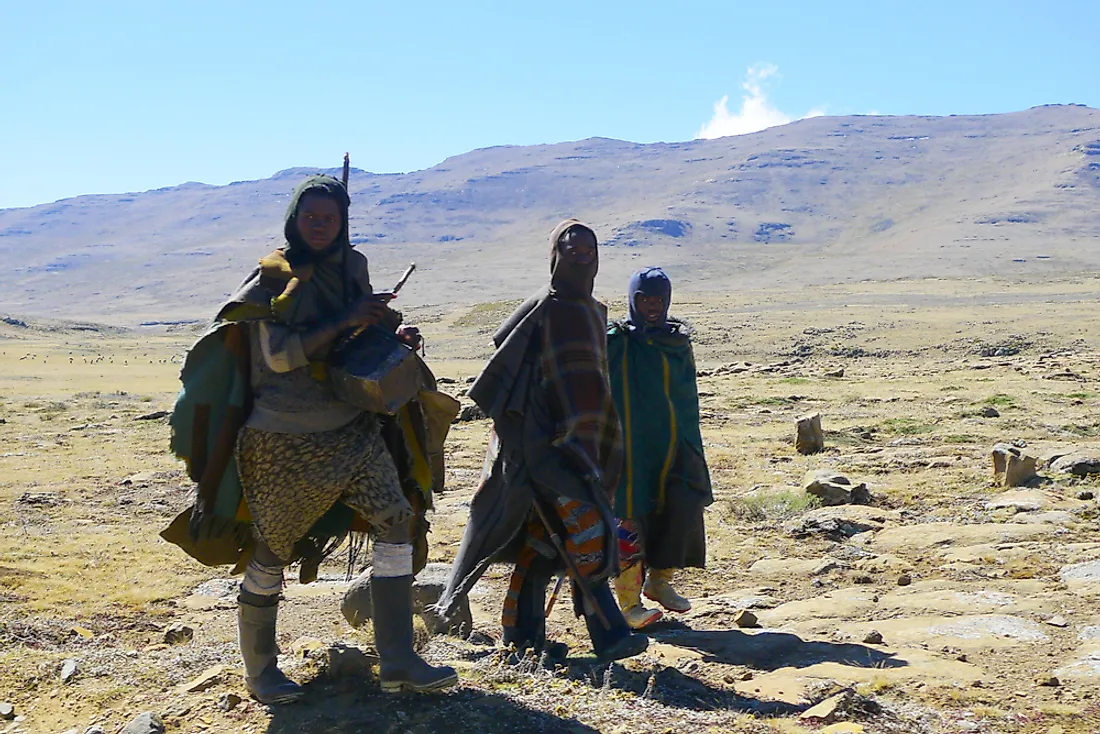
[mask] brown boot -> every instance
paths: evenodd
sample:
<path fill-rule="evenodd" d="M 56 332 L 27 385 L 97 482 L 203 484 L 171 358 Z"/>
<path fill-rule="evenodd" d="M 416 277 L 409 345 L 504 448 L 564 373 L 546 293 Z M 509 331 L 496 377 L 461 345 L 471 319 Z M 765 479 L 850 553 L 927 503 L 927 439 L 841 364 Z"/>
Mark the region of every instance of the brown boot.
<path fill-rule="evenodd" d="M 647 598 L 657 602 L 667 610 L 677 612 L 686 612 L 691 610 L 692 606 L 689 600 L 677 593 L 671 584 L 675 569 L 651 569 L 648 572 L 644 587 L 644 593 Z"/>

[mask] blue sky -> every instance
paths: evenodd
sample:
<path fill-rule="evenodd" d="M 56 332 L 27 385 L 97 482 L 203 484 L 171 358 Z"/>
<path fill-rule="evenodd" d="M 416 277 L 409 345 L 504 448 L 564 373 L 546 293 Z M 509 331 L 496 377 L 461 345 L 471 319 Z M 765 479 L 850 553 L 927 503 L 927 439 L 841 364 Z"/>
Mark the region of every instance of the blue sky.
<path fill-rule="evenodd" d="M 348 149 L 357 167 L 380 172 L 417 170 L 475 148 L 501 144 L 532 144 L 602 136 L 645 142 L 737 133 L 813 114 L 959 114 L 1015 111 L 1039 104 L 1075 102 L 1100 108 L 1100 4 L 1097 0 L 860 2 L 698 0 L 688 3 L 606 2 L 325 2 L 83 2 L 0 2 L 0 207 L 25 206 L 84 193 L 137 191 L 195 180 L 213 184 L 264 177 L 287 167 L 336 165 Z"/>

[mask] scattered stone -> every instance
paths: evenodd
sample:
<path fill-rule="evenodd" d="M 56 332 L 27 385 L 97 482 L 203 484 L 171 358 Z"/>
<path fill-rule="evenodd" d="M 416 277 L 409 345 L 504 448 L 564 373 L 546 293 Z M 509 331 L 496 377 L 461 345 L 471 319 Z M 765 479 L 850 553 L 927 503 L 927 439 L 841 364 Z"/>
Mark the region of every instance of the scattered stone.
<path fill-rule="evenodd" d="M 1061 684 L 1059 679 L 1053 675 L 1045 674 L 1035 678 L 1035 685 L 1042 687 L 1059 687 Z"/>
<path fill-rule="evenodd" d="M 910 575 L 903 573 L 898 576 L 897 583 L 898 586 L 908 586 L 912 584 L 912 579 Z"/>
<path fill-rule="evenodd" d="M 1076 495 L 1076 499 L 1085 501 L 1094 499 L 1095 496 L 1093 491 L 1089 490 L 1080 490 Z"/>
<path fill-rule="evenodd" d="M 301 657 L 306 657 L 311 653 L 325 648 L 325 644 L 319 639 L 307 636 L 303 636 L 294 641 L 291 645 L 291 651 Z"/>
<path fill-rule="evenodd" d="M 60 674 L 61 681 L 66 684 L 72 681 L 79 672 L 79 667 L 76 661 L 72 659 L 68 659 L 63 662 Z"/>
<path fill-rule="evenodd" d="M 806 513 L 801 517 L 792 519 L 783 525 L 783 531 L 794 537 L 804 537 L 812 535 L 822 535 L 834 540 L 841 541 L 866 532 L 882 530 L 886 521 L 898 519 L 897 513 L 864 506 L 849 505 L 819 508 Z"/>
<path fill-rule="evenodd" d="M 160 716 L 154 712 L 147 712 L 141 714 L 130 722 L 119 734 L 164 734 L 165 728 Z"/>
<path fill-rule="evenodd" d="M 814 413 L 798 419 L 797 424 L 796 449 L 800 454 L 807 455 L 818 453 L 824 450 L 824 434 L 821 423 L 821 417 L 819 413 Z"/>
<path fill-rule="evenodd" d="M 1053 617 L 1045 620 L 1044 619 L 1044 623 L 1050 626 L 1061 628 L 1067 627 L 1069 623 L 1062 615 L 1057 615 Z"/>
<path fill-rule="evenodd" d="M 454 422 L 468 422 L 487 419 L 487 416 L 480 406 L 474 404 L 463 406 Z"/>
<path fill-rule="evenodd" d="M 845 370 L 842 368 L 838 368 L 833 370 L 827 371 L 823 373 L 823 377 L 834 378 L 843 378 L 845 375 Z"/>
<path fill-rule="evenodd" d="M 494 638 L 489 635 L 479 631 L 473 631 L 467 639 L 470 644 L 477 646 L 495 646 L 496 642 Z"/>
<path fill-rule="evenodd" d="M 847 689 L 818 703 L 805 711 L 799 716 L 800 720 L 816 720 L 826 723 L 831 723 L 839 716 L 843 714 L 851 704 L 855 697 L 854 691 Z"/>
<path fill-rule="evenodd" d="M 754 672 L 746 670 L 742 672 L 736 676 L 737 680 L 742 682 L 746 682 L 754 678 Z"/>
<path fill-rule="evenodd" d="M 107 734 L 105 730 L 101 726 L 97 725 L 93 725 L 84 730 L 84 734 Z"/>
<path fill-rule="evenodd" d="M 140 421 L 146 421 L 163 419 L 171 415 L 170 411 L 160 410 L 138 416 L 133 420 Z"/>
<path fill-rule="evenodd" d="M 734 615 L 733 622 L 740 628 L 754 628 L 759 626 L 758 618 L 751 611 L 745 610 L 740 610 Z"/>
<path fill-rule="evenodd" d="M 986 406 L 988 407 L 983 408 L 981 412 L 982 417 L 993 418 L 1000 417 L 1000 412 L 991 406 Z"/>
<path fill-rule="evenodd" d="M 6 702 L 0 702 L 0 719 L 7 720 L 11 720 L 15 718 L 15 710 L 13 704 Z"/>
<path fill-rule="evenodd" d="M 327 669 L 330 676 L 335 679 L 348 679 L 368 677 L 372 674 L 371 668 L 379 662 L 377 656 L 369 656 L 357 647 L 336 643 L 329 647 L 327 653 Z"/>
<path fill-rule="evenodd" d="M 452 385 L 457 383 L 457 380 L 450 377 L 443 376 L 435 378 L 437 385 Z"/>
<path fill-rule="evenodd" d="M 865 484 L 853 486 L 851 482 L 846 476 L 826 470 L 807 472 L 803 480 L 803 489 L 807 493 L 820 498 L 825 506 L 834 506 L 848 504 L 870 504 L 870 494 Z"/>
<path fill-rule="evenodd" d="M 1051 463 L 1052 471 L 1068 473 L 1078 476 L 1085 476 L 1093 474 L 1100 474 L 1100 453 L 1093 451 L 1078 450 L 1068 454 Z"/>
<path fill-rule="evenodd" d="M 871 630 L 864 636 L 863 641 L 864 644 L 879 645 L 883 644 L 883 637 L 881 633 L 876 630 Z"/>
<path fill-rule="evenodd" d="M 233 693 L 226 693 L 221 696 L 218 702 L 219 709 L 225 712 L 231 711 L 239 705 L 243 700 L 241 696 Z"/>
<path fill-rule="evenodd" d="M 216 665 L 206 669 L 197 677 L 183 686 L 183 690 L 189 693 L 198 693 L 208 690 L 221 682 L 221 678 L 225 670 L 224 665 Z"/>
<path fill-rule="evenodd" d="M 420 614 L 432 634 L 447 633 L 467 638 L 472 630 L 473 618 L 468 599 L 463 598 L 453 618 L 448 622 L 435 612 L 433 607 L 443 593 L 450 570 L 449 563 L 429 563 L 417 576 L 413 584 L 413 612 Z M 344 596 L 341 606 L 342 614 L 352 627 L 357 628 L 371 618 L 373 607 L 370 588 L 370 573 L 369 569 L 353 581 Z"/>
<path fill-rule="evenodd" d="M 969 662 L 968 656 L 964 653 L 960 654 L 956 656 L 956 661 L 965 663 Z"/>
<path fill-rule="evenodd" d="M 857 574 L 853 579 L 853 583 L 860 585 L 869 585 L 874 583 L 873 579 L 870 575 L 864 574 Z"/>
<path fill-rule="evenodd" d="M 1006 469 L 1004 477 L 1004 487 L 1014 487 L 1025 486 L 1030 483 L 1037 477 L 1036 464 L 1036 457 L 1025 453 L 1008 456 Z"/>
<path fill-rule="evenodd" d="M 164 634 L 164 643 L 168 645 L 183 644 L 191 642 L 194 636 L 194 628 L 187 623 L 177 622 L 168 626 Z"/>

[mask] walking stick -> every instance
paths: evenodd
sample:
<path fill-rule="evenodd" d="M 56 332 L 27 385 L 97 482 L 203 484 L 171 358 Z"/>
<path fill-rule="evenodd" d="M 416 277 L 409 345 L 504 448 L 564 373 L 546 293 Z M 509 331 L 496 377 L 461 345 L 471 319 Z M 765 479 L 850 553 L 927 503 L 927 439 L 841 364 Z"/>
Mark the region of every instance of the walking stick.
<path fill-rule="evenodd" d="M 593 594 L 573 560 L 569 555 L 560 536 L 555 532 L 537 498 L 535 498 L 533 504 L 540 519 L 546 529 L 555 548 L 565 564 L 568 575 L 581 591 L 584 600 L 593 610 L 604 629 L 610 631 L 611 627 L 610 623 L 598 605 Z"/>
<path fill-rule="evenodd" d="M 350 162 L 349 153 L 346 152 L 343 160 L 342 181 L 343 185 L 346 191 L 348 185 L 350 170 Z"/>

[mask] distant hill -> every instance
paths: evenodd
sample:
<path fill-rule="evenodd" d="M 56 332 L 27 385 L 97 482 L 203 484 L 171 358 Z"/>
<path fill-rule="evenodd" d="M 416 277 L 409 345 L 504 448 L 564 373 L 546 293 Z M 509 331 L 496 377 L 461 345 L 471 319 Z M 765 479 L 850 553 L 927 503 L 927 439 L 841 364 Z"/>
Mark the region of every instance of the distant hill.
<path fill-rule="evenodd" d="M 601 138 L 551 145 L 488 148 L 460 155 L 422 172 L 382 175 L 354 171 L 351 181 L 353 242 L 369 256 L 376 284 L 386 288 L 409 260 L 420 267 L 401 299 L 413 305 L 482 302 L 520 297 L 546 279 L 549 230 L 562 218 L 574 215 L 592 224 L 604 243 L 599 291 L 616 299 L 629 272 L 643 264 L 664 264 L 681 288 L 712 291 L 876 279 L 1021 273 L 1031 276 L 1100 269 L 1100 110 L 1067 104 L 1002 115 L 933 117 L 819 117 L 745 136 L 677 143 L 638 144 Z M 282 216 L 292 187 L 312 169 L 291 169 L 264 180 L 213 186 L 193 183 L 141 193 L 83 196 L 29 208 L 0 210 L 0 312 L 125 323 L 206 318 L 262 254 L 280 244 Z"/>

